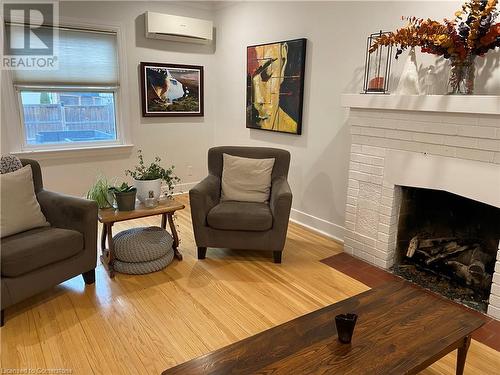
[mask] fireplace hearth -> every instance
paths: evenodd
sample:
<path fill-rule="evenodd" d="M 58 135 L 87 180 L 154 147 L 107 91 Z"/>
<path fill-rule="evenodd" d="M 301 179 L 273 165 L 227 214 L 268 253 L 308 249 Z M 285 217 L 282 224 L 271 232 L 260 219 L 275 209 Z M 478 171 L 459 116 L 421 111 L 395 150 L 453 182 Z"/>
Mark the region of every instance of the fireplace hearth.
<path fill-rule="evenodd" d="M 488 305 L 488 294 L 480 293 L 458 281 L 457 279 L 448 277 L 443 274 L 437 274 L 426 268 L 422 268 L 415 264 L 402 263 L 391 267 L 391 272 L 405 279 L 443 296 L 449 299 L 474 309 L 481 312 L 486 313 Z"/>

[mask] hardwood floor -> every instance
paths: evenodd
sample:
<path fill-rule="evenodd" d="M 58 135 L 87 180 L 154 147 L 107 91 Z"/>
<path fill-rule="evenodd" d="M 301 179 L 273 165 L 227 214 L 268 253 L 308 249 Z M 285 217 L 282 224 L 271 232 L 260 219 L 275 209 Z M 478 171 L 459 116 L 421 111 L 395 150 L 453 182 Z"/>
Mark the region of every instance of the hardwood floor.
<path fill-rule="evenodd" d="M 273 264 L 271 254 L 208 249 L 206 260 L 197 260 L 186 195 L 177 198 L 187 205 L 186 209 L 178 213 L 176 220 L 181 240 L 180 249 L 184 256 L 183 262 L 175 261 L 163 271 L 147 275 L 133 276 L 118 274 L 112 282 L 101 266 L 97 268 L 96 285 L 85 287 L 81 277 L 74 278 L 43 294 L 6 310 L 6 324 L 1 330 L 1 368 L 31 368 L 71 369 L 73 374 L 157 374 L 172 366 L 249 336 L 296 317 L 369 289 L 366 285 L 320 262 L 319 261 L 342 251 L 341 245 L 295 224 L 291 224 L 281 266 Z M 473 340 L 468 356 L 465 374 L 496 374 L 500 365 L 500 353 Z M 436 363 L 421 374 L 454 374 L 455 353 Z M 115 233 L 132 225 L 159 225 L 160 217 L 115 224 Z"/>

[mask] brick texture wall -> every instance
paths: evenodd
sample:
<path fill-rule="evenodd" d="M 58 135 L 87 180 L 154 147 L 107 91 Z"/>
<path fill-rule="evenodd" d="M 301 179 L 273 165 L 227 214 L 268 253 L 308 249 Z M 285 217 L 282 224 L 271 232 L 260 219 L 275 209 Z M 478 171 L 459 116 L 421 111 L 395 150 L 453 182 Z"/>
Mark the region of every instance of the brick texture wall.
<path fill-rule="evenodd" d="M 489 302 L 488 310 L 488 314 L 500 320 L 500 241 L 499 243 L 497 255 L 497 260 L 495 266 L 495 272 L 493 276 L 493 280 L 490 297 Z"/>
<path fill-rule="evenodd" d="M 387 149 L 392 149 L 500 164 L 500 115 L 461 114 L 389 110 L 351 109 L 349 119 L 352 135 L 345 223 L 345 251 L 382 268 L 389 268 L 394 263 L 401 196 L 401 188 L 384 182 L 384 168 Z M 488 313 L 500 320 L 500 250 L 499 248 Z"/>
<path fill-rule="evenodd" d="M 500 116 L 459 114 L 455 115 L 427 112 L 351 109 L 350 121 L 353 144 L 359 144 L 418 152 L 423 152 L 436 155 L 453 157 L 500 164 Z"/>

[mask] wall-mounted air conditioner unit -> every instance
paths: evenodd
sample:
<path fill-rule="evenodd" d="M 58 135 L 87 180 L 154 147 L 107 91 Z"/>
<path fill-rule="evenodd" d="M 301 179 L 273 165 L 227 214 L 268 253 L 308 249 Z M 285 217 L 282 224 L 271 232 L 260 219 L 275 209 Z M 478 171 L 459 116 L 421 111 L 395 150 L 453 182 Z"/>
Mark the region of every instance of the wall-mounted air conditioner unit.
<path fill-rule="evenodd" d="M 145 12 L 145 18 L 146 38 L 159 39 L 195 43 L 202 43 L 202 44 L 211 42 L 213 38 L 213 21 L 178 16 L 151 12 Z"/>

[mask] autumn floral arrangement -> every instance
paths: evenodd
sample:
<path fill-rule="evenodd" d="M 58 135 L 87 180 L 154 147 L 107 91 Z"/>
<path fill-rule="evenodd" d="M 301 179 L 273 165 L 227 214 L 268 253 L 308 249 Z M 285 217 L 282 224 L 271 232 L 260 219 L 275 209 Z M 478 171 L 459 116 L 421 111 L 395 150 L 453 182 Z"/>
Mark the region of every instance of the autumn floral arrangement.
<path fill-rule="evenodd" d="M 421 47 L 421 52 L 442 56 L 451 62 L 451 70 L 449 84 L 451 93 L 459 93 L 472 94 L 474 89 L 475 61 L 476 56 L 483 56 L 490 50 L 500 47 L 500 23 L 495 22 L 499 13 L 497 8 L 498 0 L 467 0 L 461 9 L 456 12 L 454 20 L 444 19 L 442 23 L 429 19 L 422 19 L 413 17 L 403 18 L 407 20 L 407 26 L 392 32 L 381 35 L 371 47 L 370 52 L 374 52 L 379 46 L 397 45 L 396 58 L 407 48 Z"/>

